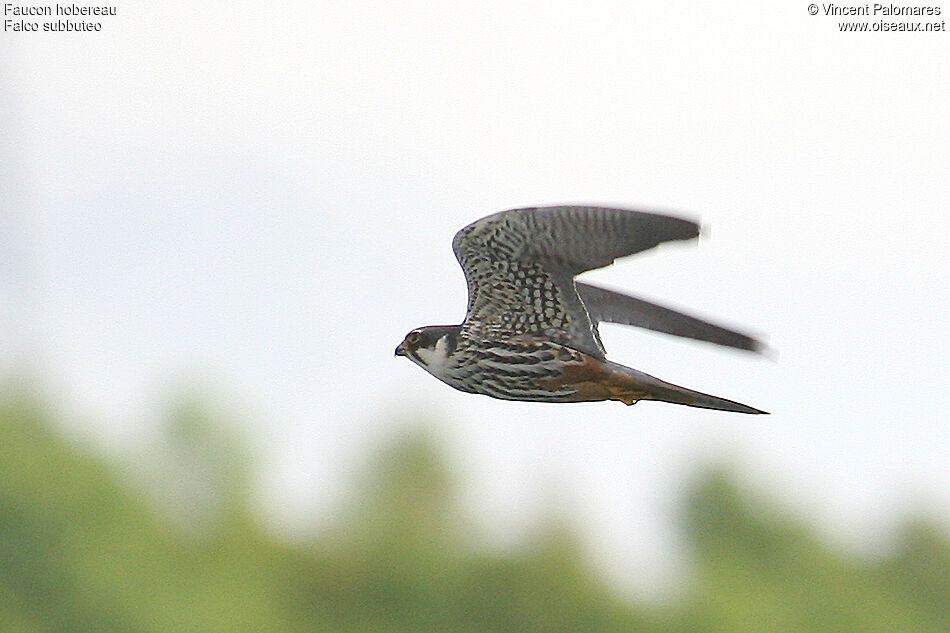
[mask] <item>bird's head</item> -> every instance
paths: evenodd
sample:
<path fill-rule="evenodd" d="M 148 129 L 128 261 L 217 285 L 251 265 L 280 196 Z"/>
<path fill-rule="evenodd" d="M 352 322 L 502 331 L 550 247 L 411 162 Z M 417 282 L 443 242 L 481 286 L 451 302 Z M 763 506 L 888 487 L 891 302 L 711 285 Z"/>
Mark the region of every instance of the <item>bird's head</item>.
<path fill-rule="evenodd" d="M 431 373 L 439 375 L 447 360 L 455 350 L 460 326 L 428 326 L 411 330 L 395 350 L 395 356 L 405 356 Z"/>

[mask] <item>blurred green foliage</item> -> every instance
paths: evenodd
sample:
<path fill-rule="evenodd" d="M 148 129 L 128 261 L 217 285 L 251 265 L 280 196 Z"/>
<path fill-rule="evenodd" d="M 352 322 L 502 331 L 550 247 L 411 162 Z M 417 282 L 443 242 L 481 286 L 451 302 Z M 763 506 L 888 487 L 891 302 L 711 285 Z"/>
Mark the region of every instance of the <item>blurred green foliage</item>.
<path fill-rule="evenodd" d="M 481 632 L 803 632 L 833 631 L 943 633 L 950 630 L 950 544 L 946 534 L 921 522 L 907 525 L 892 555 L 873 561 L 855 558 L 823 544 L 803 523 L 743 496 L 725 473 L 711 473 L 684 499 L 684 530 L 692 562 L 686 592 L 667 605 L 642 605 L 617 594 L 584 556 L 573 531 L 562 525 L 551 527 L 520 548 L 497 554 L 473 545 L 448 472 L 433 444 L 422 434 L 394 440 L 376 459 L 337 530 L 303 545 L 276 539 L 250 509 L 247 462 L 242 451 L 199 406 L 182 406 L 172 415 L 166 444 L 156 448 L 160 493 L 149 495 L 119 467 L 57 433 L 47 411 L 33 400 L 9 397 L 0 400 L 0 632 L 332 632 L 336 633 Z"/>

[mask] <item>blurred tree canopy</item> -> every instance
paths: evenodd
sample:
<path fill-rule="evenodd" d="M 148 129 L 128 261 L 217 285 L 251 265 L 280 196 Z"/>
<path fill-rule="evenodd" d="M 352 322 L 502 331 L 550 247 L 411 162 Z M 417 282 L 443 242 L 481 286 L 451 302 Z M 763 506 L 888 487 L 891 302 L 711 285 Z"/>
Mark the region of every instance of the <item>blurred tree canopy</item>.
<path fill-rule="evenodd" d="M 833 631 L 943 633 L 950 630 L 950 543 L 946 534 L 924 523 L 908 523 L 893 554 L 879 560 L 856 559 L 823 543 L 803 524 L 743 497 L 725 473 L 709 473 L 684 501 L 685 533 L 692 560 L 687 592 L 668 605 L 644 605 L 619 596 L 586 559 L 573 532 L 562 525 L 546 531 L 516 550 L 491 554 L 471 545 L 448 471 L 435 447 L 422 435 L 401 437 L 378 456 L 336 533 L 301 544 L 276 539 L 250 509 L 246 460 L 241 446 L 231 444 L 200 407 L 185 406 L 174 412 L 169 444 L 159 448 L 162 487 L 178 492 L 151 498 L 113 463 L 55 433 L 50 414 L 33 399 L 0 398 L 0 632 L 332 632 L 336 633 L 483 632 L 806 632 Z"/>

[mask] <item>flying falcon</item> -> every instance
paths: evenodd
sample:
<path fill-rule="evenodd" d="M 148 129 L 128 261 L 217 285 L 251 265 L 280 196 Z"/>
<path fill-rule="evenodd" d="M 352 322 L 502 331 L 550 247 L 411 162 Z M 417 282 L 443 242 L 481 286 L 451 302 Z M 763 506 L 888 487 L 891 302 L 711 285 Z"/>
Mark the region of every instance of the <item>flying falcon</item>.
<path fill-rule="evenodd" d="M 703 408 L 754 414 L 767 413 L 743 404 L 681 387 L 608 360 L 597 329 L 600 322 L 620 323 L 757 352 L 762 344 L 754 338 L 634 297 L 573 280 L 578 273 L 611 265 L 616 259 L 653 248 L 663 242 L 693 239 L 699 235 L 699 226 L 692 221 L 664 215 L 611 208 L 583 206 L 553 206 L 507 210 L 481 219 L 458 231 L 452 245 L 468 284 L 468 311 L 462 325 L 420 327 L 410 332 L 394 352 L 398 356 L 405 356 L 442 381 L 459 390 L 503 399 L 542 402 L 575 402 L 617 400 L 630 406 L 640 400 L 654 400 Z"/>

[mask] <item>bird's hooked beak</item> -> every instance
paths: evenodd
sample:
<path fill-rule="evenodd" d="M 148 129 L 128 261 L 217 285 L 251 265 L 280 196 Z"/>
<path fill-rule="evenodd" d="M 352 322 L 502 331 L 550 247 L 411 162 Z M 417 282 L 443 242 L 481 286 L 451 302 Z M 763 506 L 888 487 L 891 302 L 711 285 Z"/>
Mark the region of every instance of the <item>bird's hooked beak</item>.
<path fill-rule="evenodd" d="M 407 356 L 407 353 L 404 346 L 404 343 L 400 343 L 395 350 L 395 356 Z"/>

